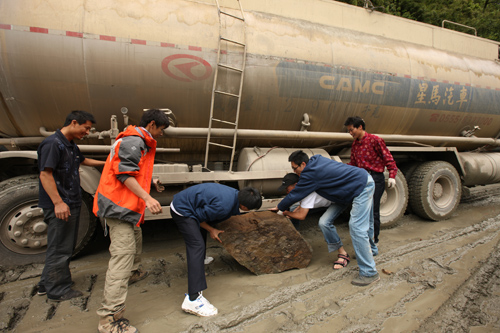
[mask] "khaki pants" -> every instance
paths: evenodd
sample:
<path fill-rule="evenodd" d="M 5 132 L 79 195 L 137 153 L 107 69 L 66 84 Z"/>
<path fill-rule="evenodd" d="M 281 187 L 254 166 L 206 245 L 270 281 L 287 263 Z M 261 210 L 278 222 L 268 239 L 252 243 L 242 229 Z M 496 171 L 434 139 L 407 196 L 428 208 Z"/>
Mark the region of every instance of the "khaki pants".
<path fill-rule="evenodd" d="M 124 308 L 128 290 L 128 282 L 132 271 L 137 270 L 140 264 L 140 256 L 142 252 L 142 231 L 140 227 L 137 227 L 128 222 L 115 219 L 106 218 L 106 224 L 108 225 L 111 242 L 109 249 L 111 257 L 109 261 L 108 269 L 106 275 L 102 307 L 97 310 L 97 314 L 102 317 L 115 314 Z"/>

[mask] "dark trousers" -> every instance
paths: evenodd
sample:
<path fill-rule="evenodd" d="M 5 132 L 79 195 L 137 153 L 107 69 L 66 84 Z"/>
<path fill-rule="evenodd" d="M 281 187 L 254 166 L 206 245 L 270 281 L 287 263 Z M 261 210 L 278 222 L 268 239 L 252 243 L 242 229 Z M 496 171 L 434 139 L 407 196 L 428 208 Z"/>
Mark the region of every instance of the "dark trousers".
<path fill-rule="evenodd" d="M 70 290 L 72 282 L 69 266 L 70 261 L 73 254 L 76 243 L 79 223 L 80 207 L 70 208 L 71 215 L 67 221 L 61 220 L 56 217 L 54 209 L 43 209 L 44 213 L 44 222 L 48 225 L 47 234 L 47 247 L 45 265 L 40 280 L 39 285 L 45 287 L 48 298 L 57 298 L 65 294 Z"/>
<path fill-rule="evenodd" d="M 203 234 L 202 230 L 198 221 L 193 218 L 180 216 L 171 209 L 171 215 L 173 220 L 176 224 L 184 239 L 186 247 L 187 264 L 188 272 L 188 293 L 193 294 L 205 290 L 207 286 L 205 274 L 204 262 L 206 249 L 206 232 Z"/>
<path fill-rule="evenodd" d="M 380 201 L 385 189 L 385 178 L 383 173 L 370 172 L 375 183 L 375 189 L 373 197 L 374 204 L 373 202 L 374 227 L 374 241 L 377 242 L 379 241 L 380 227 L 381 223 L 380 222 Z"/>

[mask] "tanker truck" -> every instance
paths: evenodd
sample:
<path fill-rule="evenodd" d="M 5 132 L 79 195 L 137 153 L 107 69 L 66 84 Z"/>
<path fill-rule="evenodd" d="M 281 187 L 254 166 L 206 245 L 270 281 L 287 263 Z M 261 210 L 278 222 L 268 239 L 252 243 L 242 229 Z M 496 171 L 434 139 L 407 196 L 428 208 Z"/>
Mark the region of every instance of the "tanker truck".
<path fill-rule="evenodd" d="M 160 216 L 145 215 L 147 220 L 168 218 L 168 206 L 174 194 L 193 183 L 218 182 L 237 187 L 254 186 L 261 191 L 266 206 L 274 206 L 283 194 L 276 191 L 283 176 L 291 170 L 287 155 L 298 149 L 344 162 L 348 161 L 352 139 L 342 124 L 348 116 L 362 116 L 367 124 L 367 131 L 379 135 L 385 140 L 399 167 L 395 188 L 386 189 L 381 206 L 382 227 L 392 227 L 407 209 L 428 220 L 443 220 L 454 213 L 463 192 L 469 187 L 499 182 L 500 88 L 499 43 L 475 36 L 388 15 L 374 10 L 326 0 L 171 0 L 167 1 L 81 0 L 64 1 L 54 0 L 2 0 L 0 8 L 0 265 L 16 265 L 43 261 L 46 243 L 46 227 L 41 209 L 37 207 L 38 193 L 37 145 L 60 126 L 70 111 L 79 109 L 91 112 L 98 121 L 90 134 L 77 144 L 86 156 L 105 159 L 119 131 L 129 124 L 137 124 L 144 109 L 161 107 L 169 116 L 171 125 L 159 141 L 154 174 L 167 189 L 161 193 L 152 192 L 165 208 Z M 90 207 L 101 175 L 98 169 L 81 167 L 82 210 L 76 252 L 84 248 L 98 225 Z"/>

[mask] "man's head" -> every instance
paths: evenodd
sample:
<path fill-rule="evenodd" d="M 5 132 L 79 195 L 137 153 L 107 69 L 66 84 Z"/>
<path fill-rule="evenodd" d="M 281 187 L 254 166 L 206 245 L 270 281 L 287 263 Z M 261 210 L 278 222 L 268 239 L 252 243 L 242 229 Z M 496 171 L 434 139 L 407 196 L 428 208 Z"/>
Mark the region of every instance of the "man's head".
<path fill-rule="evenodd" d="M 139 126 L 144 127 L 155 139 L 163 135 L 163 130 L 169 127 L 169 118 L 164 112 L 157 109 L 150 109 L 145 111 L 140 120 Z"/>
<path fill-rule="evenodd" d="M 93 125 L 96 121 L 93 115 L 85 111 L 76 110 L 68 114 L 64 123 L 62 131 L 65 136 L 70 140 L 77 139 L 81 139 L 88 134 Z"/>
<path fill-rule="evenodd" d="M 286 190 L 287 194 L 291 192 L 295 187 L 295 186 L 299 179 L 298 175 L 294 173 L 287 173 L 289 174 L 285 175 L 282 181 L 282 185 L 278 188 L 278 191 L 282 192 Z"/>
<path fill-rule="evenodd" d="M 239 204 L 241 209 L 245 211 L 247 211 L 255 209 L 259 209 L 262 205 L 262 199 L 260 194 L 258 190 L 254 188 L 250 187 L 246 187 L 239 191 L 238 196 Z"/>
<path fill-rule="evenodd" d="M 365 133 L 365 123 L 363 119 L 357 116 L 353 117 L 350 117 L 345 121 L 344 126 L 346 126 L 348 131 L 352 137 L 356 140 L 358 140 L 362 139 Z"/>
<path fill-rule="evenodd" d="M 296 174 L 300 176 L 301 173 L 309 161 L 309 159 L 308 155 L 301 150 L 300 150 L 293 152 L 289 157 L 289 162 L 291 162 L 291 166 L 293 170 Z"/>

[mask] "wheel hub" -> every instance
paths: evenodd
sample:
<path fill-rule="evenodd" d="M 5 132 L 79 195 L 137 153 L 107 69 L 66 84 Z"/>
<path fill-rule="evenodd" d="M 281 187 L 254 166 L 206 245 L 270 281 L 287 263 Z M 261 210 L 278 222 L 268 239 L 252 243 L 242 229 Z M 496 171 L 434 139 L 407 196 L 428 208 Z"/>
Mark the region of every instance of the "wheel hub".
<path fill-rule="evenodd" d="M 12 242 L 24 248 L 39 249 L 39 248 L 47 245 L 47 225 L 43 220 L 43 210 L 35 206 L 24 206 L 10 219 L 8 226 L 8 236 Z"/>
<path fill-rule="evenodd" d="M 433 197 L 434 199 L 438 199 L 442 197 L 443 195 L 443 186 L 439 183 L 436 182 L 434 185 L 433 190 Z"/>

